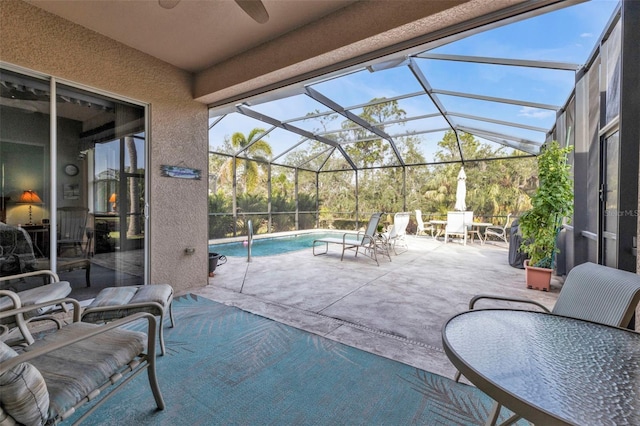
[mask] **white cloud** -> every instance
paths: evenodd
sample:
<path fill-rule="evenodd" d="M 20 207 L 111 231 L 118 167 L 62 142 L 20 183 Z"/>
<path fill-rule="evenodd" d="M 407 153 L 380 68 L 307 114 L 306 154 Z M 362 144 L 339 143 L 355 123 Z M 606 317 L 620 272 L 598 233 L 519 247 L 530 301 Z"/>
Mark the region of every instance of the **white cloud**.
<path fill-rule="evenodd" d="M 518 116 L 539 119 L 545 119 L 555 115 L 555 112 L 551 110 L 546 110 L 537 108 L 529 107 L 524 107 L 519 111 Z"/>
<path fill-rule="evenodd" d="M 589 38 L 593 37 L 593 34 L 588 32 L 584 32 L 586 33 L 581 33 L 580 36 L 582 38 Z"/>

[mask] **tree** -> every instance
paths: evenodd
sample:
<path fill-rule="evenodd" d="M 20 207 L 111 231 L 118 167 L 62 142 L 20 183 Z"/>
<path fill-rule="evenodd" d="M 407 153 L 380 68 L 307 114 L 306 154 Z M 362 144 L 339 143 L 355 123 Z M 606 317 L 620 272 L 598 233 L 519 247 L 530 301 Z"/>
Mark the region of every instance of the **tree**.
<path fill-rule="evenodd" d="M 509 213 L 518 214 L 531 207 L 529 195 L 534 189 L 537 173 L 535 158 L 528 157 L 519 159 L 510 158 L 486 161 L 467 161 L 464 166 L 467 177 L 467 204 L 476 216 L 489 216 L 505 215 Z M 430 176 L 424 194 L 425 202 L 424 211 L 444 213 L 454 207 L 457 182 L 457 177 L 460 167 L 460 149 L 465 159 L 493 158 L 517 155 L 516 151 L 506 147 L 495 148 L 476 139 L 471 134 L 459 133 L 460 148 L 453 132 L 449 130 L 438 144 L 440 148 L 435 155 L 437 161 L 454 163 L 435 165 Z"/>
<path fill-rule="evenodd" d="M 129 178 L 129 208 L 132 215 L 128 222 L 127 237 L 142 235 L 142 224 L 138 217 L 140 213 L 141 196 L 138 184 L 138 178 Z M 137 164 L 137 151 L 134 138 L 128 135 L 125 139 L 125 145 L 126 145 L 130 161 L 130 168 L 129 173 L 133 175 L 138 173 Z"/>
<path fill-rule="evenodd" d="M 266 132 L 260 128 L 254 128 L 246 136 L 240 132 L 233 133 L 230 141 L 225 139 L 225 145 L 229 145 L 235 152 L 244 151 L 247 157 L 257 160 L 268 161 L 271 159 L 272 151 L 270 143 L 258 138 Z M 235 165 L 238 176 L 242 176 L 242 193 L 247 194 L 255 190 L 258 184 L 260 176 L 260 162 L 242 158 L 234 157 L 226 161 L 219 177 L 224 181 L 228 181 L 233 179 L 233 166 L 235 158 Z"/>
<path fill-rule="evenodd" d="M 367 168 L 376 164 L 380 165 L 385 164 L 385 158 L 387 154 L 392 155 L 389 142 L 380 138 L 371 140 L 354 142 L 346 146 L 345 150 L 360 167 Z M 386 102 L 376 103 L 372 105 L 365 106 L 359 117 L 383 131 L 385 127 L 383 123 L 390 121 L 402 120 L 406 116 L 406 112 L 398 106 L 398 102 L 394 100 Z M 350 140 L 360 140 L 370 136 L 370 132 L 362 128 L 354 127 L 354 123 L 350 120 L 346 120 L 342 123 L 343 133 L 343 138 L 342 142 L 347 142 Z M 383 101 L 385 98 L 374 98 L 369 103 Z"/>

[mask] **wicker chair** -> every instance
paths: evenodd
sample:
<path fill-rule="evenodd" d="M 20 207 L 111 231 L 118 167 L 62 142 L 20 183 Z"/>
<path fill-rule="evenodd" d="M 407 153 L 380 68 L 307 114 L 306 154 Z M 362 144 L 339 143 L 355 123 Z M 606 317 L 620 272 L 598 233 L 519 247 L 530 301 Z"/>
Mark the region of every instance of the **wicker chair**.
<path fill-rule="evenodd" d="M 0 222 L 0 276 L 7 276 L 35 270 L 37 261 L 34 253 L 32 241 L 28 233 L 23 228 L 7 225 Z"/>

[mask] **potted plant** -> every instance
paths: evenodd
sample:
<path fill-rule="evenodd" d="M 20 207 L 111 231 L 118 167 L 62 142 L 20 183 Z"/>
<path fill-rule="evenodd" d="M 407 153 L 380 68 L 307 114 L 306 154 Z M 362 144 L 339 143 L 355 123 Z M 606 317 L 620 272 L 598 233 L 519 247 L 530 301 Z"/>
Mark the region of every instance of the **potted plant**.
<path fill-rule="evenodd" d="M 557 141 L 552 141 L 543 147 L 538 157 L 539 186 L 531 199 L 532 209 L 522 214 L 519 220 L 519 224 L 523 242 L 520 249 L 530 257 L 525 263 L 527 287 L 548 291 L 550 286 L 554 255 L 559 251 L 556 245 L 556 239 L 564 218 L 570 217 L 573 212 L 573 184 L 570 171 L 571 166 L 567 162 L 567 155 L 572 149 L 572 145 L 562 148 Z"/>

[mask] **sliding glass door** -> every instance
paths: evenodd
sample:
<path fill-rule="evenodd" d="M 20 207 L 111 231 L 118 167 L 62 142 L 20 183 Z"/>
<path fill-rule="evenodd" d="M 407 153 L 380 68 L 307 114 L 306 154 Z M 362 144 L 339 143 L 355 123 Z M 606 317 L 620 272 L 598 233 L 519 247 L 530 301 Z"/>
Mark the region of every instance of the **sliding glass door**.
<path fill-rule="evenodd" d="M 20 266 L 22 270 L 55 269 L 62 279 L 71 281 L 75 296 L 81 299 L 92 298 L 99 289 L 108 286 L 145 284 L 145 242 L 146 236 L 145 203 L 146 137 L 144 107 L 65 84 L 55 84 L 52 89 L 51 79 L 34 77 L 10 70 L 0 69 L 0 174 L 1 226 L 9 231 L 1 233 L 0 270 L 6 262 L 7 254 L 16 252 L 16 245 L 9 235 L 28 235 L 27 241 L 20 249 L 23 260 Z"/>

